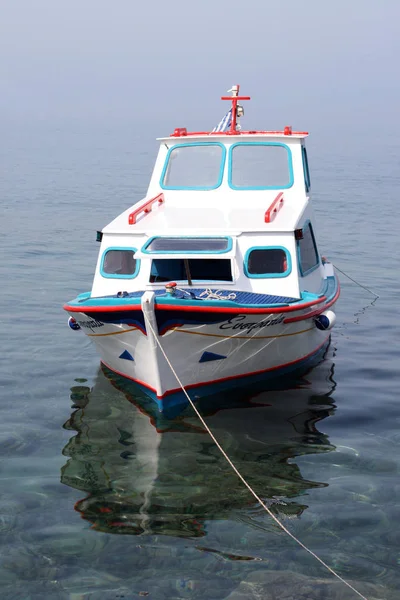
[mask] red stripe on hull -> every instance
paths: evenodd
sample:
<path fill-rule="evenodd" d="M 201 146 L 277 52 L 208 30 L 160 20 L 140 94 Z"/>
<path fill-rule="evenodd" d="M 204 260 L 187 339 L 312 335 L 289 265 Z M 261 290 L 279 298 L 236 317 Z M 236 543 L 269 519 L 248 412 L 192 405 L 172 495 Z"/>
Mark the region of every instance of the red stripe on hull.
<path fill-rule="evenodd" d="M 113 368 L 105 362 L 106 361 L 101 360 L 101 363 L 105 366 L 111 371 L 115 373 L 120 376 L 124 377 L 138 384 L 139 384 L 153 392 L 155 394 L 159 397 L 161 398 L 162 396 L 158 396 L 156 389 L 151 386 L 148 384 L 138 379 L 129 376 L 122 372 L 117 370 L 118 369 Z"/>
<path fill-rule="evenodd" d="M 296 312 L 316 305 L 326 301 L 326 295 L 322 297 L 305 303 L 280 307 L 248 308 L 242 306 L 232 307 L 195 306 L 173 305 L 159 304 L 156 302 L 154 307 L 158 310 L 164 310 L 188 312 L 228 313 L 253 314 L 266 314 L 273 313 Z M 77 307 L 66 304 L 62 308 L 69 312 L 80 312 L 86 314 L 101 312 L 121 312 L 138 310 L 142 310 L 141 305 L 105 306 L 83 306 Z"/>
<path fill-rule="evenodd" d="M 301 321 L 306 320 L 319 315 L 336 302 L 340 295 L 340 285 L 338 281 L 338 288 L 336 293 L 333 299 L 325 304 L 324 306 L 304 315 L 300 315 L 295 317 L 289 317 L 284 320 L 284 324 L 292 323 Z"/>

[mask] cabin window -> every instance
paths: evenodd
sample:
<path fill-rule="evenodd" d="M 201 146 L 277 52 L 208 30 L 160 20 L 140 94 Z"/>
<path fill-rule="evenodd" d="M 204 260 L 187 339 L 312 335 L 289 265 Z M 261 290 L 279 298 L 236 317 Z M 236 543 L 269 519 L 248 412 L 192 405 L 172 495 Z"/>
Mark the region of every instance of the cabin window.
<path fill-rule="evenodd" d="M 294 181 L 291 151 L 286 144 L 269 142 L 256 142 L 252 143 L 239 143 L 235 144 L 230 148 L 229 157 L 228 184 L 231 188 L 241 190 L 285 189 L 291 187 Z"/>
<path fill-rule="evenodd" d="M 187 238 L 177 237 L 153 237 L 143 247 L 142 251 L 149 253 L 173 253 L 177 252 L 182 253 L 224 253 L 232 250 L 232 239 L 227 237 L 191 237 Z"/>
<path fill-rule="evenodd" d="M 303 165 L 304 175 L 306 193 L 307 191 L 308 193 L 311 187 L 311 183 L 309 169 L 307 153 L 306 149 L 303 145 L 302 147 L 302 151 Z"/>
<path fill-rule="evenodd" d="M 191 281 L 204 281 L 208 282 L 215 281 L 233 281 L 231 263 L 231 259 L 193 259 L 191 258 L 187 260 Z M 158 282 L 179 281 L 188 282 L 188 277 L 184 259 L 156 259 L 152 260 L 150 279 L 152 283 Z"/>
<path fill-rule="evenodd" d="M 225 163 L 226 149 L 221 143 L 199 143 L 197 144 L 182 144 L 176 145 L 169 149 L 160 180 L 160 185 L 162 189 L 205 190 L 216 189 L 221 185 Z"/>
<path fill-rule="evenodd" d="M 252 278 L 261 278 L 284 277 L 288 276 L 291 271 L 291 259 L 290 254 L 284 247 L 251 247 L 246 253 L 244 263 L 244 271 L 247 277 Z"/>
<path fill-rule="evenodd" d="M 104 253 L 102 258 L 100 270 L 102 276 L 108 278 L 132 278 L 136 277 L 139 271 L 140 261 L 135 258 L 136 249 L 130 248 L 108 248 Z"/>
<path fill-rule="evenodd" d="M 309 221 L 303 228 L 303 238 L 297 241 L 300 272 L 302 276 L 306 275 L 319 266 L 319 257 L 315 239 L 311 223 Z"/>

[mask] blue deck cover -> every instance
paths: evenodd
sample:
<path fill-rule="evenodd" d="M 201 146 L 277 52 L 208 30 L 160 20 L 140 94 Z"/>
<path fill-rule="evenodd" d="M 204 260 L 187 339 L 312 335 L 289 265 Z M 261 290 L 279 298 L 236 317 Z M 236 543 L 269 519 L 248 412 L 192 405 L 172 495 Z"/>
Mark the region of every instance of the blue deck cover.
<path fill-rule="evenodd" d="M 221 300 L 224 299 L 241 304 L 250 304 L 255 305 L 274 304 L 285 305 L 290 304 L 299 300 L 298 298 L 280 296 L 241 291 L 212 288 L 185 288 L 185 290 L 177 289 L 173 297 L 183 300 L 188 299 L 207 300 L 207 296 L 205 292 L 217 293 L 221 295 Z M 145 291 L 136 291 L 129 293 L 123 295 L 124 299 L 133 298 L 141 298 Z M 155 290 L 156 298 L 164 298 L 169 296 L 163 288 Z M 231 294 L 235 294 L 235 298 L 223 298 Z M 113 295 L 106 298 L 117 298 L 122 297 L 117 295 Z M 201 296 L 202 292 L 205 295 Z"/>

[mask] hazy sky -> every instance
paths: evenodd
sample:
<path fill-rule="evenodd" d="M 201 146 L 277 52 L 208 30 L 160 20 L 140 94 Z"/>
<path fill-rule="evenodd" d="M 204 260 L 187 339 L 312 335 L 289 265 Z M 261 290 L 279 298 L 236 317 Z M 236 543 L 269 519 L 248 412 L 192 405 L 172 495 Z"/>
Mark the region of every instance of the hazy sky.
<path fill-rule="evenodd" d="M 162 122 L 167 112 L 176 125 L 205 125 L 203 115 L 213 112 L 219 119 L 224 109 L 218 99 L 233 83 L 241 83 L 243 92 L 254 97 L 252 114 L 259 117 L 266 109 L 277 118 L 288 113 L 298 120 L 329 117 L 339 112 L 345 121 L 353 118 L 398 120 L 400 96 L 399 72 L 400 44 L 400 0 L 336 0 L 330 3 L 319 0 L 185 0 L 0 0 L 0 120 L 9 119 L 148 119 L 152 116 Z M 283 123 L 269 123 L 273 127 Z"/>

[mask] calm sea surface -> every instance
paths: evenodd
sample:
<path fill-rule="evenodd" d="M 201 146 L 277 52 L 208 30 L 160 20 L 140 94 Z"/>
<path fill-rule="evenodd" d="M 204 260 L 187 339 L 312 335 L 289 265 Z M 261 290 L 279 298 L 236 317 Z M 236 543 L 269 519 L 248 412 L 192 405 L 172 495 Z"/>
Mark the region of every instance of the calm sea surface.
<path fill-rule="evenodd" d="M 173 422 L 159 417 L 143 394 L 102 372 L 94 349 L 83 335 L 70 331 L 61 304 L 90 288 L 98 249 L 94 233 L 144 194 L 157 147 L 153 140 L 159 130 L 142 131 L 134 125 L 8 124 L 3 128 L 0 152 L 0 282 L 1 357 L 0 370 L 0 599 L 5 600 L 107 600 L 123 598 L 229 600 L 349 600 L 356 597 L 276 526 L 235 477 L 190 409 Z M 356 131 L 336 132 L 330 145 L 327 132 L 314 130 L 309 149 L 320 248 L 337 266 L 381 295 L 378 300 L 342 276 L 342 296 L 337 306 L 338 323 L 325 359 L 312 371 L 281 389 L 267 391 L 254 387 L 226 393 L 200 405 L 207 422 L 239 469 L 287 528 L 370 599 L 398 600 L 400 593 L 400 330 L 398 317 L 399 279 L 399 144 L 389 130 L 379 136 Z"/>

